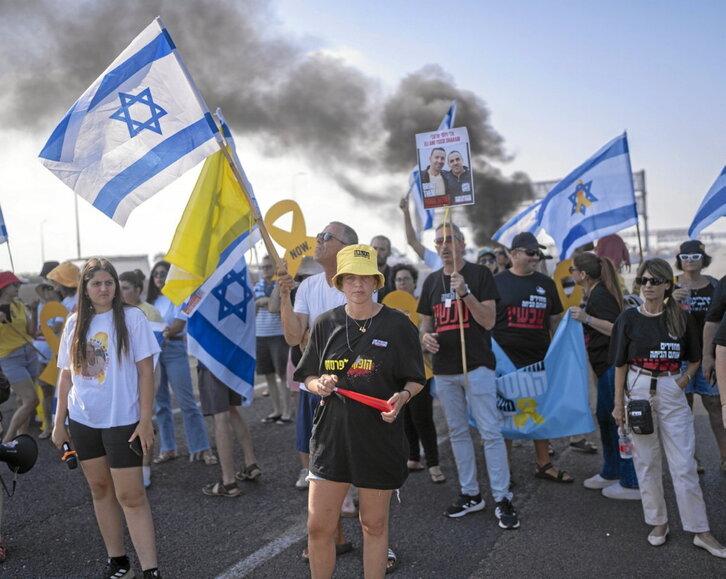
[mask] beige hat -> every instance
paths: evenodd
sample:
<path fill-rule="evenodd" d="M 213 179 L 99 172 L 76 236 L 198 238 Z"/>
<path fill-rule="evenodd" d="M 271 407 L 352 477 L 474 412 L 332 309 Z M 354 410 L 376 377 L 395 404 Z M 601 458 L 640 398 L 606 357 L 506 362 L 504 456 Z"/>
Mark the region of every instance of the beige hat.
<path fill-rule="evenodd" d="M 60 286 L 77 288 L 79 286 L 80 270 L 77 266 L 70 262 L 63 262 L 48 273 L 47 278 L 60 284 Z"/>
<path fill-rule="evenodd" d="M 377 252 L 373 247 L 364 244 L 348 245 L 340 250 L 337 255 L 337 271 L 332 280 L 336 288 L 341 289 L 342 283 L 342 276 L 346 274 L 351 274 L 365 276 L 375 276 L 377 280 L 376 290 L 382 288 L 385 283 L 385 278 L 379 271 L 377 265 Z"/>

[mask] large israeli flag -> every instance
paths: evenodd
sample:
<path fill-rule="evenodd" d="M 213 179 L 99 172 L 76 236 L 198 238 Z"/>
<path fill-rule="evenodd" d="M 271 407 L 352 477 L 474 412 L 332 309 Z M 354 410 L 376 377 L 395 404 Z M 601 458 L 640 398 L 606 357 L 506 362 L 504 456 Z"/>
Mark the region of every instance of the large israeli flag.
<path fill-rule="evenodd" d="M 524 232 L 529 232 L 536 235 L 539 225 L 539 213 L 543 200 L 541 200 L 526 208 L 525 210 L 516 215 L 512 218 L 495 232 L 492 239 L 500 243 L 507 248 L 511 248 L 511 242 L 517 234 Z"/>
<path fill-rule="evenodd" d="M 255 304 L 248 271 L 244 258 L 246 247 L 245 239 L 250 233 L 246 232 L 226 254 L 217 269 L 190 298 L 184 311 L 188 316 L 187 324 L 189 353 L 193 355 L 213 373 L 215 377 L 241 395 L 245 406 L 252 404 L 256 361 Z"/>
<path fill-rule="evenodd" d="M 424 209 L 423 194 L 420 187 L 419 172 L 418 166 L 415 166 L 409 177 L 409 197 L 413 193 L 412 195 L 421 227 L 421 231 L 432 229 L 434 224 L 434 211 L 430 209 Z M 442 119 L 437 130 L 451 129 L 454 125 L 457 107 L 457 101 L 453 99 L 447 112 Z"/>
<path fill-rule="evenodd" d="M 544 199 L 539 212 L 539 225 L 553 238 L 562 260 L 569 258 L 579 246 L 637 224 L 637 211 L 632 180 L 632 175 L 626 132 L 607 144 L 553 187 Z"/>
<path fill-rule="evenodd" d="M 689 228 L 688 233 L 690 239 L 697 239 L 702 231 L 719 218 L 726 215 L 726 166 L 722 171 L 707 193 L 694 217 L 693 221 Z"/>
<path fill-rule="evenodd" d="M 157 17 L 119 56 L 76 102 L 55 129 L 39 156 L 45 166 L 79 195 L 119 224 L 124 225 L 131 211 L 219 148 L 214 139 L 218 129 L 161 20 Z"/>
<path fill-rule="evenodd" d="M 6 226 L 3 214 L 0 208 L 0 244 L 8 242 L 8 235 Z"/>

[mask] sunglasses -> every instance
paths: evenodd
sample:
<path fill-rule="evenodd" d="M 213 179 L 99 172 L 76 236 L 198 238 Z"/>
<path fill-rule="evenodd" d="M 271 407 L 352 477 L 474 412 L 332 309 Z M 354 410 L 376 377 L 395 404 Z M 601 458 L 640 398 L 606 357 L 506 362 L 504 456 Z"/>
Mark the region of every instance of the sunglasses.
<path fill-rule="evenodd" d="M 481 264 L 492 264 L 496 263 L 496 259 L 494 258 L 483 258 L 479 260 L 480 265 Z"/>
<path fill-rule="evenodd" d="M 166 278 L 168 274 L 169 273 L 165 270 L 158 270 L 152 274 L 152 277 L 157 278 Z"/>
<path fill-rule="evenodd" d="M 435 238 L 434 241 L 435 245 L 439 246 L 445 243 L 452 243 L 452 242 L 455 238 L 458 242 L 462 240 L 460 238 L 449 235 L 444 238 Z"/>
<path fill-rule="evenodd" d="M 649 284 L 653 286 L 659 286 L 669 282 L 668 280 L 660 278 L 650 277 L 635 277 L 635 283 L 641 286 L 645 286 L 645 285 Z"/>
<path fill-rule="evenodd" d="M 539 249 L 523 249 L 519 248 L 515 250 L 526 254 L 527 256 L 532 257 L 537 256 L 541 256 Z"/>
<path fill-rule="evenodd" d="M 316 235 L 316 240 L 320 241 L 325 242 L 329 241 L 330 239 L 334 239 L 336 240 L 343 245 L 348 245 L 340 239 L 336 237 L 332 234 L 328 232 L 321 232 Z"/>
<path fill-rule="evenodd" d="M 699 253 L 695 253 L 697 254 L 679 254 L 678 257 L 682 262 L 685 261 L 699 261 L 702 259 L 703 255 Z"/>

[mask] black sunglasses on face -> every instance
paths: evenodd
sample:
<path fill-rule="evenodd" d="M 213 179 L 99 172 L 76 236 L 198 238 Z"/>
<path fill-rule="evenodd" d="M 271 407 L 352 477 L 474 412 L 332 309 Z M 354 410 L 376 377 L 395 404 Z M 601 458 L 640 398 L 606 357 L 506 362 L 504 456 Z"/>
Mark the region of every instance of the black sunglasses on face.
<path fill-rule="evenodd" d="M 327 242 L 331 239 L 335 239 L 343 245 L 348 245 L 340 239 L 336 237 L 332 234 L 328 232 L 321 232 L 316 235 L 316 239 L 319 241 Z"/>
<path fill-rule="evenodd" d="M 635 283 L 641 286 L 645 286 L 645 285 L 649 284 L 653 286 L 659 286 L 664 284 L 668 282 L 668 280 L 660 278 L 652 277 L 635 277 Z"/>
<path fill-rule="evenodd" d="M 541 255 L 539 249 L 522 249 L 520 248 L 516 250 L 525 253 L 527 256 L 532 257 L 537 256 L 541 257 Z"/>

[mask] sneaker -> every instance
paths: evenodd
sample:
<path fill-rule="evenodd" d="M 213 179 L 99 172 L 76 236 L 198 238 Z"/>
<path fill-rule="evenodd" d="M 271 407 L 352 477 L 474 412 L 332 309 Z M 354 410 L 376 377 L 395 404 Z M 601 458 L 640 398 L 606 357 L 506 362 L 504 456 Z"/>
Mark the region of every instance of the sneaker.
<path fill-rule="evenodd" d="M 133 579 L 135 576 L 127 557 L 111 558 L 107 559 L 107 563 L 102 576 L 105 579 Z M 125 559 L 124 562 L 119 563 L 117 559 Z"/>
<path fill-rule="evenodd" d="M 602 495 L 607 498 L 619 500 L 641 500 L 641 494 L 639 489 L 627 488 L 618 483 L 618 484 L 611 485 L 602 489 Z"/>
<path fill-rule="evenodd" d="M 462 494 L 453 505 L 450 506 L 445 513 L 446 516 L 452 518 L 456 518 L 464 516 L 469 513 L 483 510 L 485 506 L 485 502 L 480 493 L 474 496 Z"/>
<path fill-rule="evenodd" d="M 161 579 L 161 575 L 157 567 L 153 569 L 143 571 L 143 579 Z"/>
<path fill-rule="evenodd" d="M 517 514 L 512 504 L 509 499 L 505 498 L 496 503 L 495 515 L 499 521 L 499 526 L 503 529 L 507 529 L 507 530 L 519 528 L 520 524 Z"/>
<path fill-rule="evenodd" d="M 603 478 L 599 473 L 583 481 L 583 487 L 594 490 L 599 490 L 603 489 L 607 487 L 618 483 L 618 479 L 607 479 Z"/>
<path fill-rule="evenodd" d="M 301 469 L 297 480 L 294 487 L 300 490 L 304 490 L 309 488 L 309 481 L 306 479 L 309 474 L 309 469 L 305 468 Z"/>

